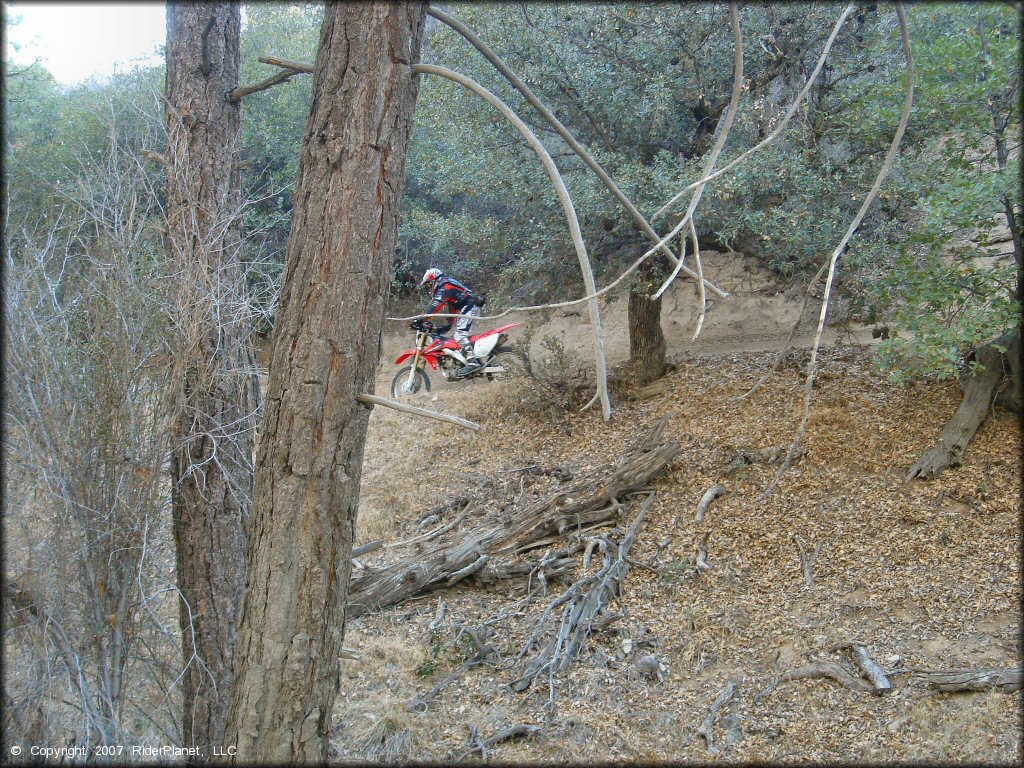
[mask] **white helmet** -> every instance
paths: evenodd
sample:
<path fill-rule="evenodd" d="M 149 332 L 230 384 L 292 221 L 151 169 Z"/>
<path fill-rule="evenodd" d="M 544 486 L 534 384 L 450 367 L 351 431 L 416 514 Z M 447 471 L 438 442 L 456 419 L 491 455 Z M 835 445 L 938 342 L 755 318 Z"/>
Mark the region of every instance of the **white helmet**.
<path fill-rule="evenodd" d="M 418 286 L 420 288 L 427 286 L 429 290 L 433 290 L 436 283 L 444 277 L 442 270 L 431 266 L 424 274 Z"/>

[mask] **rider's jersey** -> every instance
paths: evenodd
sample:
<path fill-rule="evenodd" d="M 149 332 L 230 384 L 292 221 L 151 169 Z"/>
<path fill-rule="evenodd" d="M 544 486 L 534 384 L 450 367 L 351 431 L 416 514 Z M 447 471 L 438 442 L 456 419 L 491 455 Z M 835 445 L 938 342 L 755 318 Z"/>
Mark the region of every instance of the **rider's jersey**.
<path fill-rule="evenodd" d="M 445 277 L 437 287 L 433 295 L 431 303 L 426 312 L 427 316 L 437 313 L 461 313 L 475 305 L 475 297 L 471 289 L 455 279 Z"/>

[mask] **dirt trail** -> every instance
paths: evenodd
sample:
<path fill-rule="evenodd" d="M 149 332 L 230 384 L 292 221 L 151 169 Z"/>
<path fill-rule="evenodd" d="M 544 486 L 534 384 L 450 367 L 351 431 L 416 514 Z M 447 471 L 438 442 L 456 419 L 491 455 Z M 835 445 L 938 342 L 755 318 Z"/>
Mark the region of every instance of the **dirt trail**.
<path fill-rule="evenodd" d="M 802 295 L 799 289 L 786 288 L 754 259 L 742 255 L 709 251 L 702 253 L 703 266 L 707 277 L 731 294 L 727 299 L 708 296 L 708 312 L 702 332 L 696 341 L 691 340 L 699 315 L 699 298 L 694 280 L 678 279 L 664 294 L 662 323 L 669 357 L 687 354 L 717 354 L 733 352 L 755 352 L 780 349 L 800 311 Z M 581 305 L 539 313 L 518 313 L 499 321 L 478 320 L 477 330 L 512 321 L 523 322 L 530 330 L 532 341 L 529 352 L 533 360 L 547 354 L 541 344 L 546 336 L 554 337 L 580 359 L 592 359 L 592 342 L 587 307 Z M 618 289 L 600 300 L 608 363 L 613 366 L 628 359 L 628 329 L 625 289 Z M 393 363 L 399 353 L 410 345 L 411 333 L 400 323 L 392 322 L 385 337 L 381 383 L 387 372 L 397 370 Z M 871 327 L 855 324 L 841 329 L 827 328 L 822 342 L 829 346 L 838 340 L 847 343 L 872 344 Z M 815 299 L 809 303 L 793 346 L 800 348 L 812 345 L 821 302 Z"/>

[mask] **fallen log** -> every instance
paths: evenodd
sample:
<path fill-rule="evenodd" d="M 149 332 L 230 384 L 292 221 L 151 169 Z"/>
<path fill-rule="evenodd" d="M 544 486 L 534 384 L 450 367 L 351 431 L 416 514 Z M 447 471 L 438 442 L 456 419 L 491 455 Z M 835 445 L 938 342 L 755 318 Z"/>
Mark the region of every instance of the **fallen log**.
<path fill-rule="evenodd" d="M 351 618 L 398 603 L 409 598 L 446 585 L 454 575 L 476 564 L 483 579 L 489 571 L 500 574 L 494 560 L 499 557 L 512 557 L 559 539 L 618 522 L 621 508 L 619 500 L 648 487 L 653 478 L 662 472 L 681 450 L 677 442 L 660 443 L 667 421 L 666 416 L 627 454 L 616 463 L 598 468 L 593 474 L 568 487 L 511 512 L 502 520 L 492 520 L 460 533 L 457 542 L 437 545 L 436 549 L 424 554 L 415 553 L 383 566 L 367 567 L 352 575 L 347 614 Z"/>
<path fill-rule="evenodd" d="M 542 576 L 545 581 L 560 577 L 574 569 L 578 565 L 577 558 L 569 555 L 550 559 L 517 562 L 506 565 L 496 565 L 490 564 L 474 575 L 474 582 L 485 585 L 492 585 L 502 581 L 528 577 L 535 573 Z"/>
<path fill-rule="evenodd" d="M 911 681 L 936 690 L 948 692 L 960 692 L 994 690 L 1002 692 L 1011 692 L 1019 690 L 1024 686 L 1024 667 L 1014 668 L 990 668 L 974 670 L 969 669 L 928 671 L 924 670 L 910 670 Z"/>

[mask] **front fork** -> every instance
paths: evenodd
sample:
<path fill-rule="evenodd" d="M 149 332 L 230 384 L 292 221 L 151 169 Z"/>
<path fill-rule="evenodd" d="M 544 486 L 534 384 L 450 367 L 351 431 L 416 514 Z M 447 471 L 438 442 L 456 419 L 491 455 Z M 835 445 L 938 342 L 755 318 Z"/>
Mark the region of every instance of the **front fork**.
<path fill-rule="evenodd" d="M 417 335 L 416 352 L 413 359 L 407 383 L 405 388 L 407 392 L 413 392 L 415 385 L 419 362 L 421 359 L 422 352 L 426 345 L 427 334 L 421 330 Z"/>

